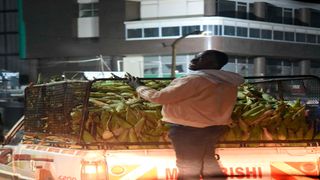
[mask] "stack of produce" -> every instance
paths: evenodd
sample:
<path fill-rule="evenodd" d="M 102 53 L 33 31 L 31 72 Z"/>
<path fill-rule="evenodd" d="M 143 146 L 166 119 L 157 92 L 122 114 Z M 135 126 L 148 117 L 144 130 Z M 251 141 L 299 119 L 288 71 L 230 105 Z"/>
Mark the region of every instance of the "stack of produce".
<path fill-rule="evenodd" d="M 169 142 L 167 135 L 168 133 L 167 128 L 161 120 L 161 105 L 148 102 L 138 97 L 137 93 L 125 83 L 119 80 L 109 80 L 107 81 L 97 81 L 92 84 L 89 100 L 88 109 L 88 116 L 84 123 L 84 129 L 82 138 L 83 142 L 91 145 L 97 142 L 107 142 L 104 144 L 119 144 L 111 148 L 118 149 L 159 148 L 168 148 L 158 142 Z M 232 115 L 233 122 L 228 131 L 221 141 L 229 142 L 236 141 L 271 141 L 302 140 L 320 139 L 320 134 L 315 135 L 313 121 L 306 118 L 307 111 L 305 105 L 301 103 L 299 99 L 293 102 L 278 100 L 266 93 L 261 89 L 254 85 L 250 84 L 243 84 L 239 89 L 237 102 L 234 108 Z M 74 108 L 70 114 L 72 121 L 72 130 L 71 135 L 79 136 L 82 116 L 83 104 Z M 78 140 L 67 140 L 63 137 L 57 137 L 52 135 L 48 137 L 30 136 L 25 138 L 25 142 L 34 143 L 41 139 L 44 143 L 49 139 L 50 141 L 67 142 L 72 145 Z M 145 85 L 158 90 L 167 86 L 171 80 L 144 80 Z M 265 144 L 273 146 L 278 145 L 306 145 L 305 143 L 293 144 L 295 143 Z M 239 147 L 239 144 L 221 144 L 220 147 Z M 249 144 L 249 146 L 259 146 L 260 144 Z"/>
<path fill-rule="evenodd" d="M 167 147 L 157 145 L 158 142 L 168 142 L 167 135 L 167 128 L 161 120 L 161 105 L 148 102 L 138 97 L 134 90 L 122 81 L 112 80 L 114 81 L 98 81 L 93 84 L 91 89 L 89 101 L 89 114 L 85 124 L 83 135 L 83 140 L 85 143 L 100 142 L 106 142 L 124 144 L 123 146 L 116 146 L 113 148 L 158 148 Z M 73 121 L 73 133 L 79 133 L 81 116 L 82 116 L 81 110 L 84 107 L 78 106 L 71 114 Z M 144 82 L 146 86 L 159 90 L 167 86 L 170 81 L 162 80 L 153 81 L 151 80 L 145 80 Z M 151 144 L 153 145 L 124 145 L 127 144 L 137 143 Z"/>
<path fill-rule="evenodd" d="M 289 102 L 278 100 L 252 84 L 244 84 L 239 88 L 238 95 L 238 99 L 232 115 L 233 120 L 234 120 L 228 132 L 223 139 L 225 141 L 258 141 L 263 140 L 267 141 L 278 140 L 310 140 L 319 137 L 319 135 L 314 137 L 314 128 L 312 123 L 308 123 L 306 116 L 306 107 L 301 103 L 299 99 L 293 102 Z M 255 147 L 257 144 L 253 144 Z"/>

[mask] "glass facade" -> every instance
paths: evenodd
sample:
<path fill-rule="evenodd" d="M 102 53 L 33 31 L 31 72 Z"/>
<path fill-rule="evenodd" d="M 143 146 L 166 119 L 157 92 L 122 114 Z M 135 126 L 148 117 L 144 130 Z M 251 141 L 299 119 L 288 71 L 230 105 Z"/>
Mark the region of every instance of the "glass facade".
<path fill-rule="evenodd" d="M 282 41 L 303 43 L 314 44 L 320 44 L 320 35 L 314 34 L 309 34 L 297 32 L 291 32 L 276 30 L 267 29 L 255 28 L 250 28 L 238 26 L 224 25 L 192 25 L 188 26 L 184 26 L 164 27 L 161 28 L 157 27 L 144 28 L 132 29 L 127 29 L 127 40 L 134 39 L 152 38 L 171 37 L 175 37 L 182 36 L 197 30 L 201 30 L 206 31 L 209 35 L 218 36 L 231 36 L 241 38 L 250 38 L 266 40 L 271 40 Z M 163 32 L 160 34 L 160 30 Z"/>
<path fill-rule="evenodd" d="M 144 56 L 144 77 L 170 77 L 171 73 L 171 56 Z M 300 72 L 299 67 L 299 62 L 292 61 L 284 59 L 267 59 L 266 64 L 266 76 L 289 75 L 299 75 Z M 229 61 L 222 69 L 224 70 L 238 73 L 244 76 L 255 76 L 254 71 L 254 57 L 236 56 L 229 56 Z M 194 54 L 185 54 L 183 55 L 178 55 L 176 58 L 177 62 L 176 67 L 176 73 L 178 77 L 186 74 L 189 72 L 188 67 L 189 62 L 194 56 Z M 312 62 L 310 70 L 312 74 L 320 74 L 320 65 L 314 62 Z"/>
<path fill-rule="evenodd" d="M 144 77 L 170 77 L 171 75 L 171 66 L 172 60 L 171 56 L 145 56 L 144 59 Z M 189 61 L 195 56 L 193 55 L 179 55 L 177 56 L 176 57 L 176 72 L 177 76 L 181 76 L 186 74 L 189 72 L 188 67 Z"/>
<path fill-rule="evenodd" d="M 320 30 L 312 27 L 320 27 L 320 11 L 310 8 L 310 24 L 305 24 L 299 20 L 301 16 L 301 9 L 298 7 L 279 7 L 270 3 L 269 1 L 256 1 L 257 3 L 253 1 L 222 0 L 217 0 L 217 17 L 205 17 L 198 21 L 190 19 L 190 24 L 188 18 L 183 19 L 183 23 L 178 19 L 176 23 L 165 23 L 161 22 L 158 27 L 151 27 L 155 24 L 142 25 L 140 30 L 130 34 L 127 28 L 127 40 L 133 40 L 147 38 L 161 39 L 163 37 L 177 38 L 187 34 L 196 30 L 207 31 L 210 36 L 227 36 L 231 39 L 236 38 L 283 42 L 291 43 L 314 44 L 320 45 Z M 162 77 L 169 77 L 171 72 L 171 56 L 150 56 L 145 58 L 145 76 Z M 266 66 L 266 75 L 299 75 L 299 66 L 297 62 L 284 59 L 268 59 Z M 254 59 L 251 57 L 230 57 L 230 61 L 223 69 L 236 72 L 246 76 L 254 76 Z M 188 64 L 193 55 L 179 55 L 177 58 L 177 74 L 182 75 L 188 72 Z M 260 10 L 265 10 L 265 17 L 258 17 L 257 13 L 257 9 L 260 2 L 264 4 Z M 311 71 L 319 73 L 320 68 L 312 66 Z"/>

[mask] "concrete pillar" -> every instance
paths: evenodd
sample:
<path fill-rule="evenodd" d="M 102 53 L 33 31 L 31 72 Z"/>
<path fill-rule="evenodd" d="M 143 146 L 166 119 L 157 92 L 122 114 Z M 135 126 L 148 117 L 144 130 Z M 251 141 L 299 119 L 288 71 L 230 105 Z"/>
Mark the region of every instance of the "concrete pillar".
<path fill-rule="evenodd" d="M 266 74 L 266 58 L 264 57 L 258 57 L 254 58 L 254 75 L 257 76 L 265 76 Z"/>
<path fill-rule="evenodd" d="M 253 12 L 256 17 L 256 20 L 265 20 L 267 16 L 267 6 L 268 4 L 264 2 L 255 2 L 254 5 L 254 12 Z"/>
<path fill-rule="evenodd" d="M 204 0 L 204 16 L 213 16 L 217 15 L 216 6 L 216 0 Z"/>
<path fill-rule="evenodd" d="M 28 62 L 28 64 L 27 68 L 28 66 L 27 74 L 29 78 L 29 81 L 32 82 L 36 82 L 38 77 L 39 69 L 38 70 L 39 66 L 39 62 L 38 61 L 40 60 L 36 59 L 31 59 L 33 60 L 29 59 L 31 60 L 27 60 Z"/>
<path fill-rule="evenodd" d="M 310 60 L 301 60 L 299 63 L 300 71 L 300 75 L 310 75 L 310 72 L 311 64 Z"/>
<path fill-rule="evenodd" d="M 298 10 L 299 14 L 298 17 L 301 23 L 301 25 L 305 25 L 307 26 L 311 25 L 311 12 L 310 8 L 301 8 Z"/>
<path fill-rule="evenodd" d="M 142 56 L 128 56 L 123 58 L 123 68 L 124 72 L 127 72 L 134 76 L 140 77 L 144 77 L 144 57 Z"/>

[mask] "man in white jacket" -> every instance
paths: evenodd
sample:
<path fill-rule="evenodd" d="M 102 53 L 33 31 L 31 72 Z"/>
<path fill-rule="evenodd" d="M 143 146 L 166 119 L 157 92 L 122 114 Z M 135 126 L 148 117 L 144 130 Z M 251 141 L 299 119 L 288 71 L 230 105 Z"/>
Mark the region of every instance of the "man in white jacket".
<path fill-rule="evenodd" d="M 175 79 L 165 88 L 159 91 L 153 89 L 145 86 L 136 78 L 127 73 L 128 84 L 135 89 L 140 96 L 146 100 L 163 105 L 162 112 L 163 119 L 162 120 L 170 124 L 169 136 L 172 142 L 176 155 L 176 163 L 179 173 L 178 180 L 199 180 L 200 176 L 204 179 L 227 179 L 222 172 L 217 160 L 214 158 L 216 144 L 228 129 L 228 125 L 232 122 L 231 116 L 237 97 L 237 87 L 245 81 L 239 74 L 220 70 L 228 61 L 228 56 L 224 53 L 214 50 L 207 50 L 197 55 L 190 61 L 189 68 L 193 72 L 184 77 Z"/>

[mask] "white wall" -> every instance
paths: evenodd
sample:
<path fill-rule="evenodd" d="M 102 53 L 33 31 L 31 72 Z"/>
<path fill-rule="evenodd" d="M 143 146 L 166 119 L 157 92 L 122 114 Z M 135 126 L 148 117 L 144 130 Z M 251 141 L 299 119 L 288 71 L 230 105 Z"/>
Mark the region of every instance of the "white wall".
<path fill-rule="evenodd" d="M 203 15 L 204 13 L 204 0 L 141 0 L 141 19 L 142 19 L 165 17 L 187 16 Z"/>
<path fill-rule="evenodd" d="M 131 75 L 139 77 L 143 77 L 144 75 L 144 66 L 143 62 L 144 60 L 143 56 L 128 56 L 123 58 L 123 71 L 126 72 L 130 73 Z"/>

